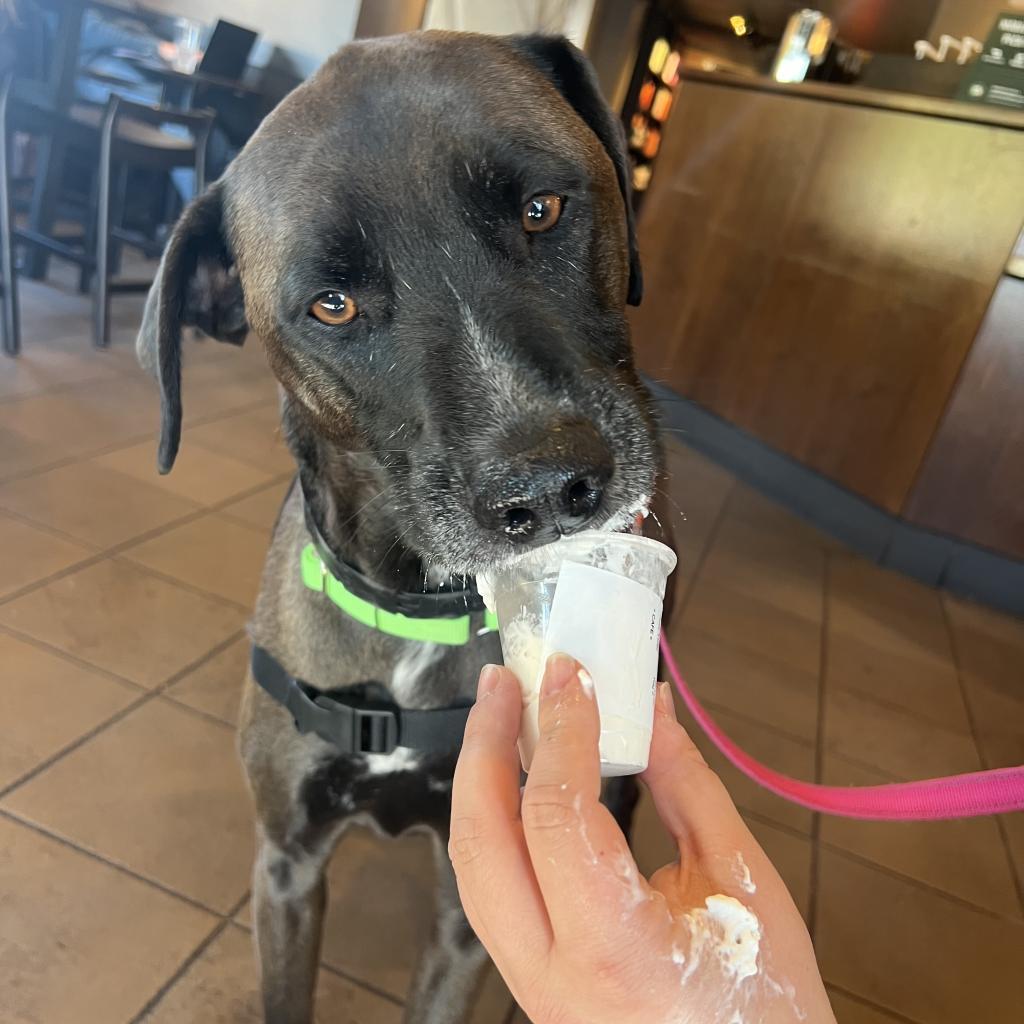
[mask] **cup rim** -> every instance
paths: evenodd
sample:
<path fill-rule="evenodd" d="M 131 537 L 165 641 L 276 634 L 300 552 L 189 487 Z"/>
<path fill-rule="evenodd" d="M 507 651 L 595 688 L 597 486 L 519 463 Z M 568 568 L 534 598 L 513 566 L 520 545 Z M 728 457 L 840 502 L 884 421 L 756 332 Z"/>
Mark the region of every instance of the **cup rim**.
<path fill-rule="evenodd" d="M 600 545 L 616 544 L 646 550 L 657 557 L 665 566 L 665 579 L 677 568 L 678 556 L 674 550 L 662 542 L 636 534 L 594 530 L 586 530 L 562 538 L 557 541 L 524 552 L 499 568 L 489 570 L 478 575 L 478 581 L 482 576 L 489 583 L 528 564 L 554 564 L 566 561 L 564 555 L 571 549 L 589 550 Z"/>

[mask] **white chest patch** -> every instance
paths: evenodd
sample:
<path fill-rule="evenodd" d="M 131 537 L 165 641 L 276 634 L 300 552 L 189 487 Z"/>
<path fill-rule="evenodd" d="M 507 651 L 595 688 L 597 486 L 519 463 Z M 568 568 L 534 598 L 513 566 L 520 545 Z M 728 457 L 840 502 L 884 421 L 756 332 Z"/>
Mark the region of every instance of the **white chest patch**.
<path fill-rule="evenodd" d="M 427 643 L 410 643 L 396 663 L 392 672 L 390 687 L 394 699 L 402 706 L 415 708 L 423 705 L 422 695 L 419 691 L 419 685 L 423 677 L 445 654 L 445 646 L 441 644 Z"/>

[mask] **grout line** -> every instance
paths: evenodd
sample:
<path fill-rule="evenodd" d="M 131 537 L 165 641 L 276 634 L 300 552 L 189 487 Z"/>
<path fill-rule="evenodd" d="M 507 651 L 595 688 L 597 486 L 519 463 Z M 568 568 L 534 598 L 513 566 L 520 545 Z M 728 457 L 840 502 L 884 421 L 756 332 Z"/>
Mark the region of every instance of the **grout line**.
<path fill-rule="evenodd" d="M 861 689 L 855 685 L 843 684 L 836 684 L 835 690 L 852 695 L 883 710 L 903 717 L 958 738 L 974 738 L 971 734 L 930 717 L 926 717 L 922 712 Z"/>
<path fill-rule="evenodd" d="M 222 509 L 236 502 L 252 497 L 273 486 L 277 486 L 294 476 L 292 472 L 278 474 L 270 481 L 248 488 L 209 506 L 201 506 L 173 520 L 101 550 L 96 550 L 96 546 L 64 534 L 67 539 L 84 546 L 92 547 L 96 552 L 91 556 L 32 582 L 0 598 L 0 607 L 17 599 L 75 573 L 92 567 L 107 559 L 117 559 L 119 564 L 125 564 L 118 556 L 128 550 L 214 513 L 222 513 Z M 202 595 L 227 604 L 235 610 L 242 610 L 248 613 L 253 610 L 216 594 L 197 588 L 173 577 L 169 577 L 128 558 L 128 562 L 133 568 L 189 589 L 193 589 Z M 244 525 L 249 529 L 259 531 L 259 528 L 230 516 L 232 522 Z M 33 519 L 18 515 L 29 525 L 37 525 Z"/>
<path fill-rule="evenodd" d="M 211 713 L 184 702 L 167 692 L 156 694 L 157 700 L 178 710 L 184 711 L 202 720 L 234 733 L 238 732 L 238 725 L 227 721 Z M 244 683 L 244 679 L 240 679 L 240 686 Z"/>
<path fill-rule="evenodd" d="M 814 782 L 821 785 L 823 779 L 824 753 L 825 746 L 826 682 L 828 663 L 828 636 L 830 620 L 829 588 L 830 580 L 830 553 L 823 548 L 822 555 L 822 602 L 817 720 L 814 755 Z M 811 840 L 807 920 L 809 934 L 813 945 L 818 925 L 820 869 L 821 825 L 822 815 L 818 812 L 814 812 L 811 824 Z"/>
<path fill-rule="evenodd" d="M 954 667 L 972 738 L 982 767 L 988 769 L 992 767 L 980 738 L 980 733 L 963 674 L 959 646 L 944 597 L 940 594 L 940 602 L 946 631 L 949 639 Z M 1024 878 L 1018 869 L 1003 816 L 997 815 L 995 819 L 1012 879 L 1015 887 L 1022 916 L 1024 916 Z"/>
<path fill-rule="evenodd" d="M 914 1019 L 880 1004 L 876 1003 L 850 990 L 836 984 L 825 981 L 826 989 L 830 989 L 872 1010 L 880 1012 L 890 1017 L 901 1024 L 924 1024 Z"/>
<path fill-rule="evenodd" d="M 1010 924 L 1017 928 L 1024 929 L 1024 924 L 1020 917 L 1000 913 L 915 877 L 900 872 L 883 864 L 860 855 L 827 840 L 821 840 L 820 844 L 823 849 L 848 861 L 873 870 L 890 878 L 981 915 Z"/>
<path fill-rule="evenodd" d="M 54 764 L 139 708 L 162 694 L 171 686 L 212 659 L 245 634 L 244 629 L 235 631 L 199 658 L 173 673 L 166 681 L 151 690 L 144 690 L 138 698 L 36 765 L 21 776 L 0 789 L 0 799 L 4 799 L 18 788 L 32 780 Z M 108 672 L 115 679 L 121 682 L 128 681 Z M 137 689 L 144 689 L 135 683 L 130 684 Z"/>
<path fill-rule="evenodd" d="M 735 478 L 723 498 L 711 527 L 708 531 L 702 548 L 681 601 L 674 615 L 674 621 L 681 623 L 695 589 L 708 556 L 716 540 L 727 514 L 728 508 L 737 489 L 737 482 Z"/>
<path fill-rule="evenodd" d="M 159 1004 L 171 989 L 189 970 L 224 932 L 230 926 L 230 918 L 225 918 L 217 922 L 209 933 L 179 965 L 135 1015 L 129 1020 L 128 1024 L 140 1024 Z"/>
<path fill-rule="evenodd" d="M 326 972 L 357 986 L 399 1007 L 404 1006 L 404 1000 L 370 982 L 365 981 L 345 971 L 322 961 L 318 967 Z"/>
<path fill-rule="evenodd" d="M 707 698 L 698 694 L 703 705 L 708 709 L 734 718 L 763 730 L 773 735 L 805 748 L 809 748 L 815 746 L 815 741 L 776 726 L 755 715 L 735 709 L 712 699 Z"/>
<path fill-rule="evenodd" d="M 77 843 L 67 837 L 4 807 L 0 807 L 0 816 L 25 827 L 76 852 L 117 871 L 165 894 L 204 912 L 225 920 L 223 913 L 207 905 L 201 901 L 178 891 L 155 879 L 145 875 L 116 860 L 111 859 L 95 850 Z"/>
<path fill-rule="evenodd" d="M 789 824 L 773 819 L 762 812 L 737 804 L 737 808 L 743 818 L 748 818 L 761 824 L 781 831 L 792 837 L 806 841 L 810 839 L 809 833 Z"/>
<path fill-rule="evenodd" d="M 8 635 L 17 640 L 45 651 L 80 668 L 91 671 L 143 693 L 151 693 L 152 689 L 118 673 L 85 660 L 48 642 L 35 637 L 0 621 L 0 633 Z"/>
<path fill-rule="evenodd" d="M 110 560 L 115 562 L 119 565 L 140 571 L 154 578 L 187 591 L 198 597 L 206 599 L 247 616 L 253 613 L 253 603 L 243 604 L 202 588 L 196 585 L 134 560 L 122 553 L 118 553 L 110 556 Z"/>
<path fill-rule="evenodd" d="M 318 964 L 318 968 L 349 983 L 357 986 L 380 998 L 400 1007 L 404 1006 L 404 1000 L 370 982 L 361 979 L 340 968 L 321 960 Z M 251 935 L 254 934 L 254 929 L 234 919 L 234 914 L 229 921 L 233 926 Z M 235 912 L 236 915 L 243 905 L 244 900 Z"/>
<path fill-rule="evenodd" d="M 99 448 L 82 451 L 51 462 L 25 468 L 4 476 L 0 476 L 0 485 L 42 474 L 51 470 L 61 468 L 72 463 L 97 458 L 107 454 L 137 445 L 154 437 L 154 431 L 151 427 L 144 433 L 134 434 Z M 203 426 L 259 409 L 267 404 L 265 399 L 259 399 L 203 417 L 198 417 L 183 428 L 183 434 L 196 427 Z M 266 469 L 251 461 L 239 458 L 238 461 L 245 463 L 251 468 Z M 212 452 L 224 456 L 225 452 Z"/>

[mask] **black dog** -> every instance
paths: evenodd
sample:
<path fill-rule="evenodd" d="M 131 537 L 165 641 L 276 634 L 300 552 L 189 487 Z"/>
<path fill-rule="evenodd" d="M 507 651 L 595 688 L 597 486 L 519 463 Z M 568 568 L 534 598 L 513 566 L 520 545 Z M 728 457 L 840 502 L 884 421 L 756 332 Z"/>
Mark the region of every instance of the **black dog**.
<path fill-rule="evenodd" d="M 255 652 L 241 723 L 241 749 L 255 799 L 260 843 L 253 888 L 266 1018 L 275 1024 L 310 1021 L 325 892 L 323 867 L 347 824 L 362 820 L 389 834 L 423 826 L 438 839 L 439 921 L 435 940 L 423 956 L 408 1004 L 407 1021 L 461 1021 L 484 957 L 461 911 L 445 849 L 454 758 L 480 666 L 501 656 L 472 583 L 472 575 L 525 548 L 587 526 L 625 526 L 649 501 L 655 485 L 656 443 L 648 399 L 633 369 L 624 305 L 639 302 L 641 288 L 621 131 L 581 54 L 563 39 L 425 33 L 346 46 L 276 109 L 220 181 L 187 208 L 169 243 L 139 337 L 140 358 L 159 376 L 163 400 L 160 469 L 170 470 L 181 437 L 180 338 L 184 324 L 239 345 L 250 330 L 261 339 L 283 391 L 283 426 L 300 472 L 275 529 L 251 631 Z M 626 826 L 636 792 L 629 781 L 618 787 L 616 809 Z"/>

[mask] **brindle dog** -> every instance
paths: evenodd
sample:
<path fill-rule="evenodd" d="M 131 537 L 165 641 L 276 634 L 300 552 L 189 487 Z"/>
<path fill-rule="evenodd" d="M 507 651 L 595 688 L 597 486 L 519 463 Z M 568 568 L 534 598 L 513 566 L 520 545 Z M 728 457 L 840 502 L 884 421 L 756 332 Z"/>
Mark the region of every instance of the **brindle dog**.
<path fill-rule="evenodd" d="M 455 646 L 399 639 L 358 623 L 300 580 L 299 555 L 310 540 L 306 512 L 335 556 L 394 593 L 451 588 L 522 549 L 587 526 L 624 525 L 654 493 L 657 464 L 656 432 L 649 399 L 634 370 L 624 306 L 640 300 L 641 286 L 622 133 L 581 53 L 562 38 L 425 33 L 346 45 L 269 116 L 223 177 L 189 205 L 172 234 L 146 308 L 138 343 L 140 358 L 158 377 L 162 395 L 161 472 L 172 468 L 181 433 L 180 341 L 186 325 L 233 344 L 258 335 L 281 386 L 283 430 L 299 472 L 275 526 L 250 635 L 294 677 L 323 692 L 375 682 L 402 708 L 437 708 L 472 696 L 480 666 L 501 659 L 495 633 Z M 252 897 L 267 1024 L 310 1022 L 325 900 L 324 867 L 345 827 L 359 820 L 390 836 L 421 827 L 437 838 L 438 923 L 409 993 L 406 1021 L 428 1024 L 463 1021 L 485 956 L 462 913 L 446 848 L 455 753 L 429 755 L 403 747 L 386 754 L 347 754 L 312 733 L 300 735 L 288 711 L 254 683 L 250 672 L 242 714 L 240 747 L 256 806 L 259 840 Z M 611 804 L 626 829 L 637 793 L 629 779 L 616 785 Z"/>

